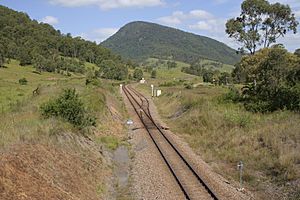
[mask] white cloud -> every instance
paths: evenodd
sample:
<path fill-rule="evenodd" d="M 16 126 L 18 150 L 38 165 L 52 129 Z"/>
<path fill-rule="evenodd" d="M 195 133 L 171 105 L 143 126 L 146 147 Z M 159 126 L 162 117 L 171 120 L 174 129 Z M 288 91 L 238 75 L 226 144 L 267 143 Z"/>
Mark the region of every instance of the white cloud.
<path fill-rule="evenodd" d="M 164 24 L 171 25 L 177 25 L 182 23 L 182 20 L 186 17 L 184 13 L 181 11 L 176 11 L 172 13 L 172 15 L 159 18 L 158 17 L 158 21 Z"/>
<path fill-rule="evenodd" d="M 211 19 L 198 21 L 196 24 L 193 24 L 189 25 L 190 30 L 191 29 L 198 30 L 207 31 L 211 33 L 217 34 L 221 34 L 224 35 L 225 33 L 225 26 L 226 20 L 224 19 L 215 18 Z"/>
<path fill-rule="evenodd" d="M 105 10 L 117 8 L 132 7 L 147 7 L 163 5 L 164 4 L 162 0 L 49 0 L 49 2 L 55 5 L 59 5 L 67 7 L 74 7 L 87 6 L 91 6 L 95 5 L 100 7 L 101 9 Z"/>
<path fill-rule="evenodd" d="M 108 38 L 117 32 L 119 30 L 116 28 L 99 28 L 87 33 L 82 33 L 80 36 L 85 39 L 92 41 L 94 41 L 98 43 L 100 43 Z"/>
<path fill-rule="evenodd" d="M 199 21 L 197 24 L 189 25 L 189 28 L 194 29 L 200 30 L 204 30 L 208 31 L 212 29 L 211 25 L 210 25 L 205 21 Z"/>
<path fill-rule="evenodd" d="M 300 10 L 296 11 L 295 10 L 295 14 L 296 18 L 300 18 Z"/>
<path fill-rule="evenodd" d="M 212 1 L 216 4 L 223 4 L 229 1 L 230 0 L 214 0 Z"/>
<path fill-rule="evenodd" d="M 158 18 L 157 20 L 162 23 L 168 25 L 177 25 L 182 23 L 187 20 L 197 20 L 212 19 L 213 17 L 213 15 L 207 11 L 198 9 L 199 10 L 193 10 L 189 12 L 185 13 L 181 11 L 177 11 L 173 12 L 170 16 L 166 16 Z"/>
<path fill-rule="evenodd" d="M 159 21 L 164 24 L 171 25 L 177 25 L 182 23 L 182 22 L 179 18 L 172 16 L 168 16 L 164 17 L 158 18 L 158 22 Z"/>
<path fill-rule="evenodd" d="M 288 34 L 284 36 L 286 37 L 280 38 L 278 39 L 277 43 L 282 43 L 289 51 L 294 52 L 295 50 L 300 48 L 300 33 L 295 34 L 289 33 Z"/>
<path fill-rule="evenodd" d="M 190 11 L 189 15 L 191 18 L 200 19 L 209 19 L 213 18 L 213 15 L 210 13 L 204 10 L 194 10 Z"/>
<path fill-rule="evenodd" d="M 55 17 L 51 16 L 48 16 L 44 17 L 41 21 L 41 22 L 51 24 L 49 25 L 54 25 L 59 23 L 59 20 Z"/>

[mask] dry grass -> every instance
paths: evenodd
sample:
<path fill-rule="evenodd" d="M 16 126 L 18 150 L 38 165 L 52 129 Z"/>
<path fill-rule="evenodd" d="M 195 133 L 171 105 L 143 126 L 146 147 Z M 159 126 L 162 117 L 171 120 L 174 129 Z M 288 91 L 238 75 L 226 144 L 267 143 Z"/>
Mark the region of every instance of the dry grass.
<path fill-rule="evenodd" d="M 255 114 L 245 111 L 242 105 L 230 103 L 222 102 L 219 97 L 223 93 L 228 90 L 220 87 L 210 87 L 202 86 L 192 90 L 186 90 L 182 88 L 168 88 L 161 98 L 157 98 L 155 102 L 158 107 L 161 114 L 173 131 L 185 138 L 192 148 L 221 173 L 226 172 L 228 177 L 233 179 L 238 180 L 238 175 L 235 169 L 237 164 L 241 159 L 245 164 L 245 174 L 244 178 L 247 184 L 258 190 L 262 187 L 265 181 L 270 181 L 276 185 L 291 183 L 300 179 L 300 115 L 287 111 L 280 111 L 269 114 Z"/>

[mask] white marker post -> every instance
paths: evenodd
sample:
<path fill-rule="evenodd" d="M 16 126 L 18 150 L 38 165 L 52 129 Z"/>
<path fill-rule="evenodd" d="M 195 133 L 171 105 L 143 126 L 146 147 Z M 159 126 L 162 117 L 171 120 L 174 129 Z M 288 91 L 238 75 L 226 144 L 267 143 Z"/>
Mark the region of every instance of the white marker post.
<path fill-rule="evenodd" d="M 122 94 L 122 90 L 123 84 L 120 84 L 120 94 Z"/>
<path fill-rule="evenodd" d="M 151 84 L 151 92 L 153 98 L 154 95 L 154 85 Z"/>
<path fill-rule="evenodd" d="M 244 190 L 243 186 L 243 182 L 242 178 L 244 165 L 242 161 L 240 161 L 237 166 L 238 169 L 240 173 L 240 190 L 243 191 Z"/>

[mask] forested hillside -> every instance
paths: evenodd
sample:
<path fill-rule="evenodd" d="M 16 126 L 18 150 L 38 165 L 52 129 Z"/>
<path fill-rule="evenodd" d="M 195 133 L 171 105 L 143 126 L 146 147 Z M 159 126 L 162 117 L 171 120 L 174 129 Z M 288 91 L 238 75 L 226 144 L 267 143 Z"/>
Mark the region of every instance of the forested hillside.
<path fill-rule="evenodd" d="M 0 66 L 2 66 L 4 62 L 10 59 L 15 59 L 19 60 L 21 66 L 33 64 L 37 71 L 60 72 L 75 72 L 84 73 L 84 62 L 89 62 L 104 67 L 105 62 L 109 61 L 111 70 L 115 72 L 112 78 L 110 75 L 102 74 L 104 78 L 124 79 L 127 75 L 127 70 L 124 66 L 124 62 L 121 57 L 114 54 L 109 50 L 97 44 L 78 37 L 73 38 L 70 33 L 64 34 L 50 26 L 49 24 L 41 23 L 35 20 L 31 20 L 26 13 L 17 12 L 6 7 L 0 5 Z"/>
<path fill-rule="evenodd" d="M 152 57 L 167 59 L 172 59 L 189 63 L 192 63 L 201 58 L 218 61 L 227 64 L 235 64 L 240 58 L 240 56 L 236 54 L 235 50 L 222 43 L 207 37 L 197 35 L 172 28 L 163 26 L 157 24 L 145 22 L 132 22 L 123 27 L 114 35 L 102 43 L 102 45 L 125 57 L 138 60 L 143 60 Z"/>

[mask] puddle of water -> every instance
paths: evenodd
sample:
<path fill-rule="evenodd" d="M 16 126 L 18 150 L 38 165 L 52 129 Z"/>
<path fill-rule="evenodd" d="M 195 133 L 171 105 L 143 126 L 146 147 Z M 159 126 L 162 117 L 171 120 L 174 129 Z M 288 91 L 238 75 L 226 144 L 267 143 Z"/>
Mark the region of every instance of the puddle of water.
<path fill-rule="evenodd" d="M 118 186 L 122 188 L 127 186 L 128 184 L 129 175 L 130 171 L 130 159 L 128 150 L 126 146 L 119 146 L 113 153 L 113 159 L 115 166 L 114 172 L 117 180 Z"/>

